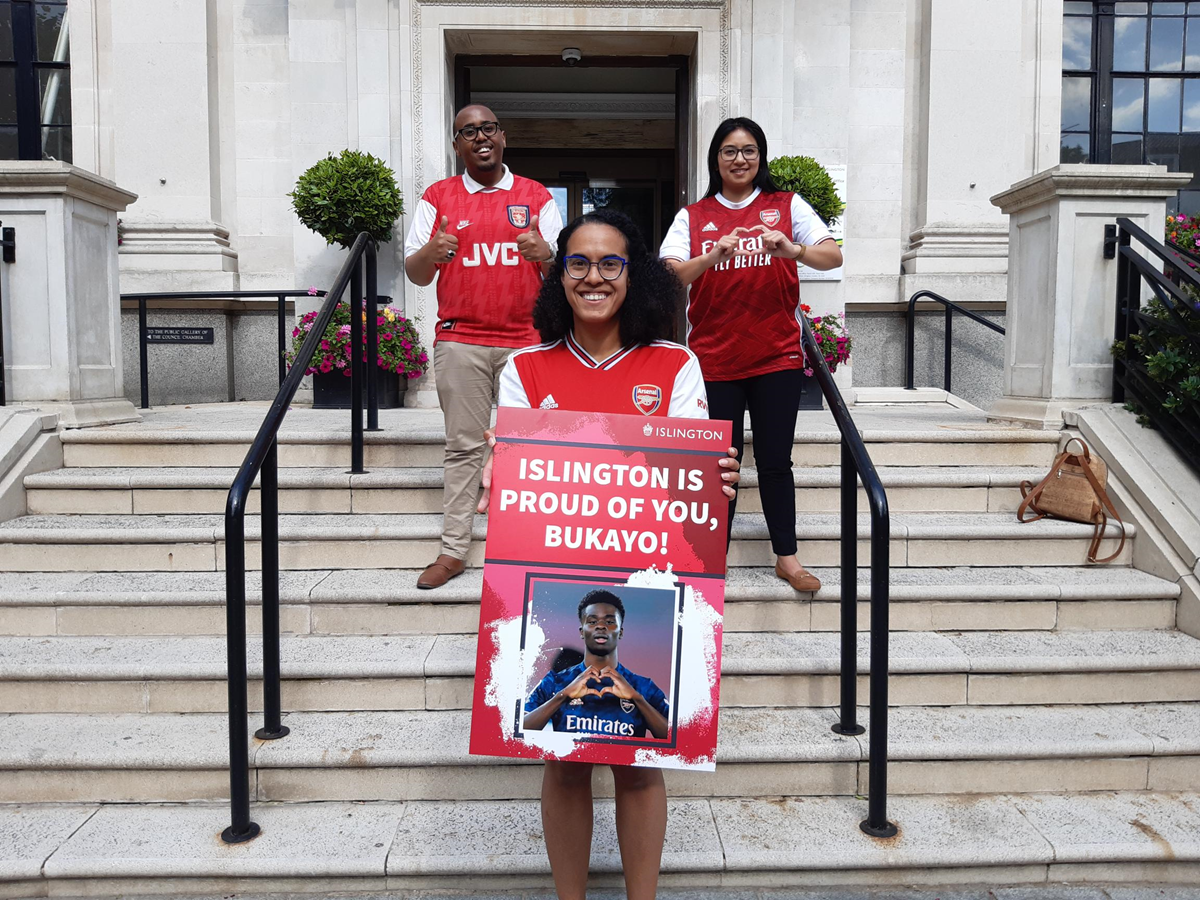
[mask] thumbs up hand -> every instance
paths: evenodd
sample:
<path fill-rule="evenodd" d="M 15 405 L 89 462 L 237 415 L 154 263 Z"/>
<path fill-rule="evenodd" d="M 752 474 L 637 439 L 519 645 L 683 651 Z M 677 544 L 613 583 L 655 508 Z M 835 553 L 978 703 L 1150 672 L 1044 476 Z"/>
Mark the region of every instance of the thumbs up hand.
<path fill-rule="evenodd" d="M 517 240 L 517 248 L 525 260 L 538 263 L 547 262 L 552 258 L 553 254 L 547 242 L 542 238 L 538 229 L 539 215 L 533 215 L 529 231 L 519 234 Z"/>
<path fill-rule="evenodd" d="M 435 263 L 444 264 L 450 262 L 456 254 L 458 249 L 458 237 L 448 233 L 449 220 L 446 216 L 442 216 L 437 230 L 429 242 L 429 251 Z"/>

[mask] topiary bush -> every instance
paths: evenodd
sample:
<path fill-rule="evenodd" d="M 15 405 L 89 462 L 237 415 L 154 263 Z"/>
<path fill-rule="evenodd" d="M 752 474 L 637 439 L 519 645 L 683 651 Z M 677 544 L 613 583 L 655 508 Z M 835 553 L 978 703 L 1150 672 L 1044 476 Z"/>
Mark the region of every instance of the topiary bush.
<path fill-rule="evenodd" d="M 393 172 L 384 162 L 368 153 L 345 149 L 336 157 L 331 154 L 316 163 L 301 175 L 293 192 L 289 193 L 294 211 L 304 225 L 324 238 L 328 244 L 337 244 L 348 249 L 360 232 L 367 232 L 377 245 L 392 240 L 394 223 L 404 213 L 402 197 Z"/>
<path fill-rule="evenodd" d="M 780 190 L 794 192 L 806 201 L 827 226 L 832 225 L 844 213 L 845 203 L 838 197 L 833 180 L 825 168 L 812 157 L 803 156 L 785 157 L 776 157 L 769 162 L 769 171 Z"/>

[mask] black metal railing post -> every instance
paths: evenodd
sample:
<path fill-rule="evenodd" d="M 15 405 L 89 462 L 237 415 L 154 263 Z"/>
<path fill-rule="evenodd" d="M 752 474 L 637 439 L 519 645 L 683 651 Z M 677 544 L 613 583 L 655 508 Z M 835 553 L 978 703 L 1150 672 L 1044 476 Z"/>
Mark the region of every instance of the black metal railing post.
<path fill-rule="evenodd" d="M 365 256 L 365 284 L 367 309 L 366 352 L 366 368 L 367 420 L 366 431 L 379 431 L 378 418 L 378 294 L 377 253 L 374 244 L 369 244 Z"/>
<path fill-rule="evenodd" d="M 277 338 L 278 360 L 278 377 L 279 383 L 281 386 L 287 374 L 286 351 L 287 347 L 286 334 L 286 294 L 280 293 L 277 297 Z"/>
<path fill-rule="evenodd" d="M 1118 228 L 1118 241 L 1116 287 L 1116 307 L 1114 331 L 1115 341 L 1122 342 L 1128 337 L 1129 310 L 1136 295 L 1130 292 L 1136 286 L 1130 281 L 1131 266 L 1125 254 L 1120 252 L 1118 248 L 1130 246 L 1130 235 L 1126 229 Z M 1125 403 L 1125 390 L 1123 382 L 1125 371 L 1125 361 L 1119 356 L 1114 356 L 1112 378 L 1112 398 L 1115 403 Z"/>
<path fill-rule="evenodd" d="M 847 614 L 847 606 L 857 602 L 857 484 L 860 479 L 866 493 L 870 512 L 871 606 L 869 757 L 868 816 L 859 826 L 868 835 L 884 838 L 895 836 L 899 832 L 886 818 L 888 632 L 889 620 L 887 605 L 889 601 L 890 521 L 886 494 L 882 482 L 825 361 L 807 320 L 802 320 L 802 339 L 804 352 L 840 433 L 842 442 L 842 638 L 841 673 L 844 705 L 847 673 L 857 670 L 857 653 L 847 659 L 847 641 L 857 649 L 857 622 Z M 843 707 L 841 715 L 844 722 L 848 714 Z M 847 485 L 854 485 L 854 494 L 849 491 Z M 848 583 L 854 587 L 847 593 Z"/>
<path fill-rule="evenodd" d="M 948 394 L 951 390 L 952 356 L 952 318 L 954 313 L 959 313 L 1000 334 L 1005 334 L 1004 328 L 932 291 L 924 290 L 914 293 L 909 299 L 906 312 L 905 351 L 905 388 L 913 391 L 915 382 L 915 321 L 917 301 L 922 298 L 931 300 L 942 305 L 945 311 L 944 364 L 943 388 Z"/>
<path fill-rule="evenodd" d="M 889 701 L 888 690 L 889 669 L 890 599 L 889 581 L 890 559 L 890 514 L 886 499 L 880 486 L 880 495 L 871 527 L 871 584 L 870 663 L 869 688 L 870 694 L 868 752 L 868 817 L 859 826 L 864 832 L 875 837 L 892 837 L 898 833 L 896 826 L 887 820 L 887 734 Z"/>
<path fill-rule="evenodd" d="M 246 643 L 246 618 L 244 504 L 236 509 L 232 491 L 225 518 L 226 575 L 227 682 L 229 731 L 231 824 L 221 833 L 225 843 L 238 843 L 250 840 L 258 835 L 259 827 L 250 817 L 247 662 Z"/>
<path fill-rule="evenodd" d="M 351 325 L 351 424 L 351 474 L 360 474 L 364 472 L 363 428 L 363 371 L 365 367 L 363 357 L 363 320 L 365 316 L 363 301 L 362 261 L 360 259 L 355 262 L 351 277 L 350 321 Z"/>
<path fill-rule="evenodd" d="M 290 729 L 282 725 L 280 623 L 279 596 L 280 591 L 278 481 L 278 441 L 274 438 L 264 459 L 260 476 L 262 609 L 262 635 L 264 726 L 254 733 L 261 740 L 272 740 L 285 737 Z"/>
<path fill-rule="evenodd" d="M 860 735 L 866 730 L 857 723 L 857 510 L 858 474 L 848 440 L 843 436 L 841 440 L 840 506 L 841 526 L 841 538 L 840 669 L 840 720 L 831 727 L 835 733 L 846 735 Z"/>
<path fill-rule="evenodd" d="M 305 338 L 238 471 L 229 492 L 225 512 L 226 603 L 228 704 L 231 825 L 222 832 L 224 842 L 237 843 L 253 839 L 260 829 L 250 818 L 246 628 L 246 559 L 245 520 L 247 503 L 256 478 L 261 477 L 261 522 L 264 726 L 255 733 L 262 739 L 285 737 L 290 730 L 282 724 L 279 605 L 278 431 L 340 301 L 350 303 L 353 347 L 361 348 L 363 299 L 361 279 L 363 256 L 370 241 L 369 234 L 360 233 Z M 357 469 L 362 470 L 362 411 L 361 374 L 356 378 L 354 364 L 362 365 L 362 353 L 351 352 L 351 374 L 357 407 L 351 429 L 356 432 Z M 344 298 L 349 287 L 352 296 Z"/>
<path fill-rule="evenodd" d="M 139 343 L 140 389 L 141 409 L 149 409 L 148 362 L 148 351 L 147 300 L 144 296 L 138 299 Z"/>

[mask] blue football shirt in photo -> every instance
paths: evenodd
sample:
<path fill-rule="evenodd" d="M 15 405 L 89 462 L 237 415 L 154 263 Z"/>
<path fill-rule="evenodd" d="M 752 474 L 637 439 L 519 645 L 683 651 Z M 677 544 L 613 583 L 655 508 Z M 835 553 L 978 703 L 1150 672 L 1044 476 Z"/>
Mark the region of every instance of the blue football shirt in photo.
<path fill-rule="evenodd" d="M 553 731 L 631 737 L 646 737 L 649 733 L 646 721 L 634 702 L 608 695 L 603 697 L 589 696 L 576 700 L 569 700 L 558 709 L 549 721 Z M 579 676 L 587 666 L 582 663 L 559 672 L 550 672 L 542 679 L 525 704 L 525 713 L 532 712 L 550 700 Z M 665 695 L 651 679 L 634 673 L 618 663 L 616 670 L 634 690 L 641 694 L 650 705 L 668 719 L 669 705 Z"/>

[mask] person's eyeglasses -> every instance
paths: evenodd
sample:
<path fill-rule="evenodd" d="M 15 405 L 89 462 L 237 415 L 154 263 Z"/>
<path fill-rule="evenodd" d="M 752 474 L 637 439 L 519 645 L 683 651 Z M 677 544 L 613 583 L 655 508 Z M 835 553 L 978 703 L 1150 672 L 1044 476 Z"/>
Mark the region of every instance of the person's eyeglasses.
<path fill-rule="evenodd" d="M 566 256 L 564 260 L 564 268 L 568 275 L 574 279 L 581 280 L 586 278 L 592 266 L 596 267 L 602 279 L 606 281 L 612 281 L 620 277 L 628 261 L 621 257 L 613 256 L 606 257 L 597 262 L 593 262 L 582 256 Z"/>
<path fill-rule="evenodd" d="M 486 137 L 492 137 L 500 131 L 500 127 L 497 121 L 486 121 L 478 125 L 469 124 L 456 131 L 453 137 L 458 138 L 459 136 L 468 141 L 473 141 L 480 132 Z"/>
<path fill-rule="evenodd" d="M 759 155 L 759 148 L 753 144 L 742 148 L 731 146 L 725 146 L 720 148 L 719 153 L 720 157 L 726 161 L 732 162 L 740 153 L 747 162 L 753 161 L 757 159 Z"/>

